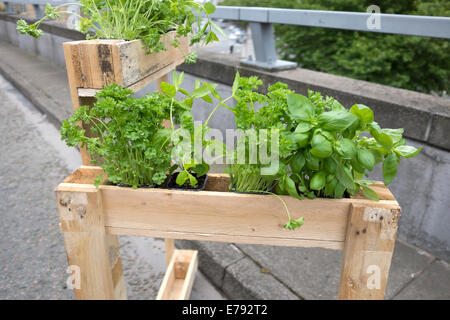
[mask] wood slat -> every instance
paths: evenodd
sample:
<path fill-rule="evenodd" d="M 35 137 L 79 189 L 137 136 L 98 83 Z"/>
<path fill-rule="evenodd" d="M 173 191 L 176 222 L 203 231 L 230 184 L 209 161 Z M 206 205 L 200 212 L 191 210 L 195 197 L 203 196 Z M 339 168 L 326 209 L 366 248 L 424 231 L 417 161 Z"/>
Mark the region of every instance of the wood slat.
<path fill-rule="evenodd" d="M 190 250 L 175 250 L 175 251 L 169 264 L 164 278 L 162 283 L 156 300 L 185 300 L 189 299 L 198 266 L 198 252 Z"/>
<path fill-rule="evenodd" d="M 351 210 L 348 222 L 348 226 L 345 244 L 338 299 L 365 299 L 376 300 L 383 299 L 387 283 L 391 261 L 393 253 L 398 226 L 398 220 L 400 216 L 400 209 L 368 207 L 356 204 L 352 204 Z"/>

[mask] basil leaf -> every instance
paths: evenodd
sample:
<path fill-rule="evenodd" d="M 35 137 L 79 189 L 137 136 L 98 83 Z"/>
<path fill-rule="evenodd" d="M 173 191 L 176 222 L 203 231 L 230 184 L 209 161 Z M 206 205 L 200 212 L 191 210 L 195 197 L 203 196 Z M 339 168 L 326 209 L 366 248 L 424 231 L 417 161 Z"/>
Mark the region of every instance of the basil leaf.
<path fill-rule="evenodd" d="M 204 9 L 206 14 L 209 15 L 213 14 L 216 10 L 216 8 L 214 4 L 210 2 L 206 2 L 204 5 Z"/>
<path fill-rule="evenodd" d="M 362 187 L 363 191 L 363 193 L 368 199 L 376 201 L 379 201 L 379 198 L 377 193 L 372 189 L 368 187 L 363 185 Z"/>
<path fill-rule="evenodd" d="M 337 183 L 337 184 L 334 191 L 334 196 L 337 200 L 338 199 L 342 198 L 346 189 L 345 186 L 340 183 Z"/>
<path fill-rule="evenodd" d="M 308 122 L 303 121 L 299 123 L 295 130 L 295 132 L 301 133 L 305 133 L 311 130 L 313 126 L 312 125 L 312 124 Z"/>
<path fill-rule="evenodd" d="M 315 134 L 312 139 L 311 144 L 312 148 L 310 152 L 311 152 L 311 154 L 319 158 L 325 158 L 329 157 L 332 153 L 332 146 L 331 142 L 322 135 L 320 134 Z"/>
<path fill-rule="evenodd" d="M 304 166 L 306 161 L 305 158 L 302 153 L 298 152 L 297 152 L 292 159 L 290 163 L 291 169 L 296 173 L 300 173 Z"/>
<path fill-rule="evenodd" d="M 330 196 L 334 195 L 334 192 L 336 187 L 338 183 L 338 182 L 336 178 L 334 178 L 326 184 L 325 189 L 325 195 Z"/>
<path fill-rule="evenodd" d="M 341 110 L 331 111 L 322 113 L 318 118 L 318 122 L 321 127 L 326 130 L 331 131 L 343 131 L 352 125 L 352 124 L 359 119 L 354 115 L 346 111 Z"/>
<path fill-rule="evenodd" d="M 310 185 L 310 189 L 319 191 L 325 187 L 326 179 L 326 174 L 322 171 L 315 173 L 311 180 Z"/>
<path fill-rule="evenodd" d="M 346 189 L 349 188 L 353 188 L 354 186 L 354 180 L 350 170 L 342 165 L 340 162 L 337 162 L 336 172 L 336 176 L 338 180 Z"/>
<path fill-rule="evenodd" d="M 297 145 L 297 148 L 303 148 L 308 144 L 309 136 L 308 134 L 302 133 L 293 132 L 289 137 L 290 140 Z"/>
<path fill-rule="evenodd" d="M 306 151 L 305 150 L 304 156 L 305 154 L 306 164 L 307 168 L 311 170 L 318 171 L 319 169 L 320 163 L 319 159 L 313 156 L 310 152 Z"/>
<path fill-rule="evenodd" d="M 340 141 L 337 142 L 336 152 L 344 159 L 348 160 L 354 158 L 357 152 L 355 144 L 349 139 L 345 138 Z"/>
<path fill-rule="evenodd" d="M 396 176 L 398 163 L 398 158 L 396 154 L 394 153 L 390 153 L 386 158 L 383 164 L 383 174 L 384 182 L 386 186 L 390 184 Z"/>
<path fill-rule="evenodd" d="M 374 120 L 374 115 L 372 110 L 368 107 L 364 105 L 360 104 L 356 104 L 352 106 L 350 110 L 352 114 L 356 116 L 361 120 L 362 120 L 364 124 L 368 124 L 373 122 Z"/>
<path fill-rule="evenodd" d="M 395 148 L 395 152 L 399 155 L 404 158 L 411 158 L 417 155 L 421 152 L 422 148 L 422 147 L 419 149 L 414 148 L 416 147 L 408 146 L 399 146 Z"/>
<path fill-rule="evenodd" d="M 168 96 L 172 98 L 175 97 L 176 91 L 176 87 L 168 83 L 164 82 L 162 82 L 160 86 L 161 89 L 163 93 L 164 93 Z"/>
<path fill-rule="evenodd" d="M 310 100 L 306 97 L 302 95 L 296 94 L 292 94 L 287 96 L 288 110 L 292 117 L 296 120 L 309 120 L 313 117 L 315 113 L 314 106 Z"/>
<path fill-rule="evenodd" d="M 189 176 L 187 172 L 188 171 L 181 171 L 178 175 L 176 179 L 176 181 L 177 185 L 181 186 L 184 185 L 187 180 L 188 180 Z"/>
<path fill-rule="evenodd" d="M 291 196 L 301 200 L 301 198 L 298 194 L 295 182 L 289 177 L 286 176 L 285 181 L 285 186 L 286 190 L 289 194 Z"/>
<path fill-rule="evenodd" d="M 372 171 L 375 165 L 375 158 L 372 152 L 368 150 L 364 149 L 358 149 L 357 152 L 357 157 L 359 162 L 362 166 L 370 171 Z"/>

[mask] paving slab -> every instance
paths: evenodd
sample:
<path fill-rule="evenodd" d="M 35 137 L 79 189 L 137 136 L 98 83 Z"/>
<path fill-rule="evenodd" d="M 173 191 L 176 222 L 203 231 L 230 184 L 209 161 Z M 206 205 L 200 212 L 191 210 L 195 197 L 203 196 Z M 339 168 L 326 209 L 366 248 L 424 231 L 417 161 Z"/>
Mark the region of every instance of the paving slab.
<path fill-rule="evenodd" d="M 450 265 L 443 261 L 440 260 L 436 261 L 420 275 L 415 279 L 394 298 L 398 300 L 450 300 Z"/>
<path fill-rule="evenodd" d="M 301 298 L 296 295 L 288 288 L 277 280 L 274 276 L 268 273 L 249 258 L 244 258 L 229 266 L 226 270 L 222 290 L 226 295 L 235 299 L 246 299 L 269 300 L 277 299 L 282 300 L 296 300 Z"/>
<path fill-rule="evenodd" d="M 257 261 L 272 274 L 279 279 L 290 288 L 299 296 L 305 299 L 336 299 L 343 254 L 344 252 L 317 248 L 305 248 L 283 247 L 256 245 L 236 245 L 254 260 Z M 273 298 L 280 299 L 278 296 Z"/>
<path fill-rule="evenodd" d="M 295 292 L 306 299 L 336 299 L 339 283 L 343 252 L 332 250 L 316 248 L 293 248 L 266 246 L 244 245 L 238 245 L 238 247 L 268 270 Z M 397 241 L 391 266 L 388 284 L 385 295 L 386 299 L 391 299 L 415 277 L 430 265 L 434 258 L 422 250 L 413 247 L 404 243 Z"/>

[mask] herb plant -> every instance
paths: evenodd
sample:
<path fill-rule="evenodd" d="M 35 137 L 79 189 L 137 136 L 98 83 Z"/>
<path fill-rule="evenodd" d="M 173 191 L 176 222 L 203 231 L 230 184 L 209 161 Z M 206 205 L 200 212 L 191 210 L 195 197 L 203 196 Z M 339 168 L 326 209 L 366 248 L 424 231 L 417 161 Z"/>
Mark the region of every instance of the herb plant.
<path fill-rule="evenodd" d="M 213 150 L 217 158 L 223 157 L 226 149 L 223 143 L 213 139 L 209 139 L 205 136 L 209 130 L 208 125 L 209 121 L 220 105 L 224 105 L 221 98 L 216 89 L 216 84 L 201 83 L 196 81 L 194 90 L 190 93 L 181 88 L 184 78 L 184 73 L 177 74 L 175 71 L 173 74 L 173 84 L 163 82 L 160 87 L 166 97 L 170 99 L 170 132 L 167 131 L 173 144 L 172 159 L 175 163 L 172 167 L 173 170 L 180 169 L 176 179 L 176 185 L 183 186 L 188 182 L 193 188 L 197 187 L 199 178 L 205 175 L 209 172 L 210 168 L 209 164 L 204 160 L 203 155 L 206 152 L 211 153 Z M 180 127 L 176 129 L 173 119 L 173 107 L 175 102 L 178 101 L 190 109 L 195 99 L 202 99 L 207 102 L 213 104 L 213 97 L 219 101 L 212 111 L 205 123 L 195 126 L 193 117 L 190 112 L 184 112 L 180 118 Z M 179 94 L 183 95 L 186 99 L 177 100 L 176 95 Z"/>
<path fill-rule="evenodd" d="M 279 130 L 279 169 L 276 174 L 264 175 L 261 170 L 264 167 L 259 160 L 253 164 L 231 164 L 228 170 L 235 191 L 272 193 L 267 189 L 276 183 L 275 192 L 280 195 L 289 195 L 299 199 L 320 197 L 337 198 L 356 194 L 361 190 L 366 197 L 372 200 L 378 200 L 378 194 L 369 186 L 373 183 L 362 179 L 379 163 L 383 162 L 383 175 L 385 185 L 389 185 L 395 177 L 400 158 L 410 158 L 416 156 L 421 150 L 407 145 L 402 137 L 403 129 L 383 129 L 374 120 L 373 111 L 367 106 L 356 104 L 349 110 L 344 107 L 334 98 L 324 97 L 318 92 L 308 91 L 308 96 L 299 95 L 289 89 L 285 84 L 277 83 L 269 87 L 267 94 L 258 93 L 258 89 L 262 82 L 255 77 L 242 78 L 237 74 L 234 87 L 238 88 L 234 96 L 237 102 L 232 110 L 235 115 L 236 125 L 239 129 L 248 130 L 275 129 Z M 293 230 L 303 224 L 289 217 L 290 221 L 285 227 Z"/>
<path fill-rule="evenodd" d="M 100 0 L 81 0 L 80 3 L 68 3 L 54 7 L 47 3 L 45 9 L 45 17 L 29 25 L 23 18 L 17 22 L 17 28 L 20 33 L 30 35 L 39 39 L 43 32 L 39 28 L 40 23 L 47 19 L 58 19 L 61 13 L 72 13 L 61 10 L 62 5 L 81 5 L 81 11 L 84 16 L 80 18 L 79 30 L 86 35 L 88 39 L 120 39 L 129 40 L 142 39 L 148 52 L 152 53 L 167 49 L 161 41 L 161 36 L 172 30 L 176 31 L 177 37 L 171 45 L 175 47 L 179 46 L 179 38 L 183 36 L 189 36 L 191 40 L 191 45 L 197 43 L 208 44 L 218 40 L 217 36 L 213 30 L 224 33 L 209 17 L 215 11 L 215 7 L 210 1 L 202 4 L 192 0 Z M 195 53 L 185 58 L 188 62 L 195 62 Z M 202 24 L 202 15 L 206 16 L 207 22 Z M 195 30 L 194 24 L 198 25 Z"/>
<path fill-rule="evenodd" d="M 140 99 L 129 96 L 134 92 L 122 88 L 115 83 L 100 91 L 97 95 L 98 100 L 93 107 L 83 106 L 76 110 L 70 119 L 64 121 L 61 130 L 62 139 L 70 146 L 84 145 L 92 156 L 93 164 L 99 164 L 104 169 L 110 182 L 134 187 L 159 185 L 164 182 L 171 164 L 171 150 L 170 139 L 167 139 L 167 129 L 163 127 L 163 120 L 168 119 L 170 111 L 178 121 L 181 114 L 190 109 L 181 103 L 173 103 L 165 96 L 159 93 L 153 93 Z M 79 122 L 83 122 L 85 126 L 90 126 L 89 132 L 79 126 Z"/>

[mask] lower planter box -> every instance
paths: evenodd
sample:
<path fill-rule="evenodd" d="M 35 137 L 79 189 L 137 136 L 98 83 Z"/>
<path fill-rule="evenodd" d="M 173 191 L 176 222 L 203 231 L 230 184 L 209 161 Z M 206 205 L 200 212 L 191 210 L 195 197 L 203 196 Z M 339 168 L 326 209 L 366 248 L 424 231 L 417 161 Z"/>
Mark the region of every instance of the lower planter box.
<path fill-rule="evenodd" d="M 365 199 L 361 194 L 349 199 L 330 199 L 300 200 L 286 196 L 282 197 L 289 209 L 293 218 L 304 217 L 306 223 L 300 228 L 293 231 L 284 229 L 287 218 L 283 205 L 276 197 L 261 195 L 237 194 L 228 191 L 229 177 L 221 174 L 210 174 L 205 191 L 196 192 L 161 189 L 136 189 L 102 185 L 97 189 L 93 184 L 97 175 L 103 172 L 99 167 L 81 167 L 56 188 L 57 203 L 63 232 L 90 232 L 95 229 L 100 233 L 116 235 L 129 235 L 181 239 L 285 246 L 316 247 L 345 250 L 339 293 L 341 299 L 362 298 L 383 298 L 398 225 L 400 207 L 388 188 L 381 183 L 374 184 L 373 188 L 379 195 L 380 201 L 376 202 Z M 373 286 L 368 285 L 372 269 L 379 273 L 379 277 Z"/>

